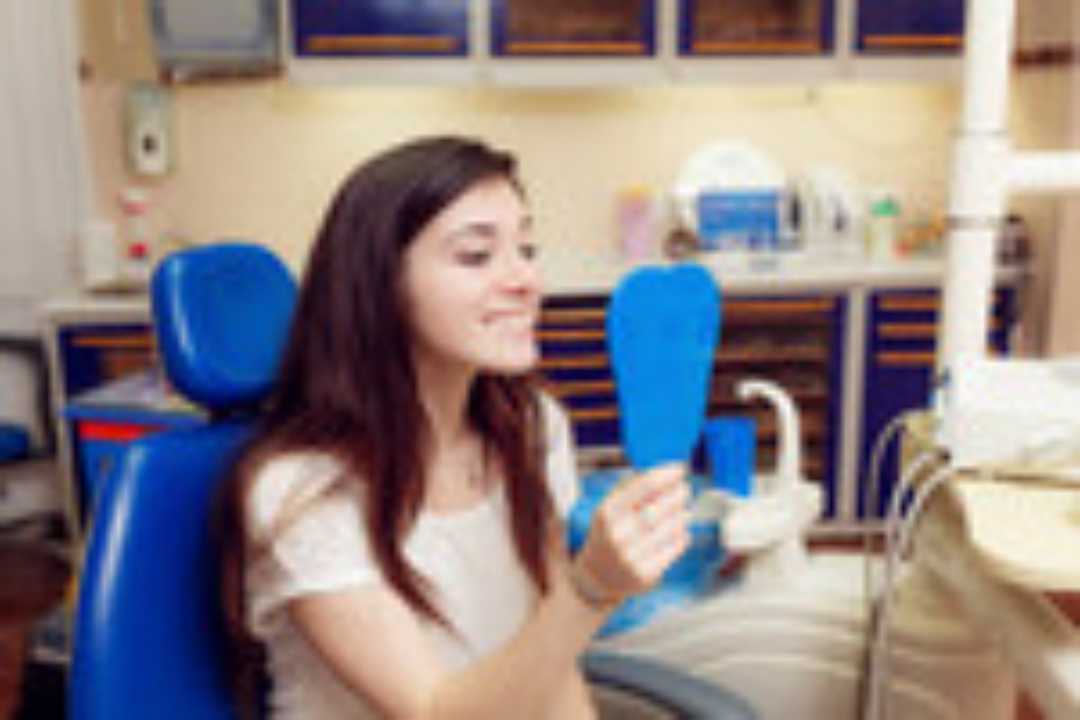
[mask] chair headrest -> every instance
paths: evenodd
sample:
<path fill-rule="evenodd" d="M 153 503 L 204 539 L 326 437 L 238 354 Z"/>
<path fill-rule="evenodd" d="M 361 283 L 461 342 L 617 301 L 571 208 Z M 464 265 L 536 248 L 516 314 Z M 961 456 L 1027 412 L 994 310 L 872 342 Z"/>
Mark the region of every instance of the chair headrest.
<path fill-rule="evenodd" d="M 182 250 L 165 258 L 156 269 L 151 285 L 151 301 L 159 351 L 172 385 L 189 399 L 214 411 L 249 406 L 263 398 L 272 386 L 291 321 L 297 290 L 295 281 L 283 263 L 266 248 L 246 244 L 220 244 Z"/>

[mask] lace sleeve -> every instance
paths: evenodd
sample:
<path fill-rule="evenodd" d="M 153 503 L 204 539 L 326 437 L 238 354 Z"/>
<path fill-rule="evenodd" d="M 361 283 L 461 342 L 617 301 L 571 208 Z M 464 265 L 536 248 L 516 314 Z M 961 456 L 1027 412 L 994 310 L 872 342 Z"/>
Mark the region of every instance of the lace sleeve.
<path fill-rule="evenodd" d="M 266 637 L 282 619 L 285 607 L 290 600 L 310 594 L 330 592 L 379 582 L 380 576 L 367 542 L 359 490 L 355 483 L 342 482 L 336 463 L 324 457 L 311 456 L 295 457 L 290 456 L 269 462 L 254 479 L 248 498 L 248 526 L 253 548 L 247 567 L 248 619 L 249 627 L 257 637 Z"/>

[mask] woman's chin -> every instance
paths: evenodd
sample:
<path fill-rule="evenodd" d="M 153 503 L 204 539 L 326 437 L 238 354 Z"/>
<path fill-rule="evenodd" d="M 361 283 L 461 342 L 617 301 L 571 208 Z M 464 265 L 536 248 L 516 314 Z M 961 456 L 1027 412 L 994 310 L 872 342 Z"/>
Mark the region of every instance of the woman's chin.
<path fill-rule="evenodd" d="M 503 350 L 484 359 L 481 365 L 484 370 L 493 373 L 507 375 L 518 375 L 527 373 L 535 369 L 539 360 L 539 354 L 534 347 L 526 349 Z"/>

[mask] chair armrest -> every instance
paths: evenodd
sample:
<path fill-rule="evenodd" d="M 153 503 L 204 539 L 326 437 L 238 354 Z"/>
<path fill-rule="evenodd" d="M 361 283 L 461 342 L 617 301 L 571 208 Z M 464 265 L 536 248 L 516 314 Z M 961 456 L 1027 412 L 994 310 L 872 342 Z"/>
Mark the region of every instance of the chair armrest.
<path fill-rule="evenodd" d="M 732 692 L 667 665 L 644 658 L 604 652 L 589 652 L 582 657 L 581 666 L 587 680 L 591 684 L 615 689 L 647 701 L 682 718 L 690 720 L 756 720 L 757 715 L 747 702 Z"/>

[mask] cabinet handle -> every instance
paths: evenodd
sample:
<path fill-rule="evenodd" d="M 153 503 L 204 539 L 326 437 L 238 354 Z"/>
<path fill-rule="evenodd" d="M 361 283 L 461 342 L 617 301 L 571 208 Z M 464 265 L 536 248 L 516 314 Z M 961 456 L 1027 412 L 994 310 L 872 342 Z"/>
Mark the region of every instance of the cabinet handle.
<path fill-rule="evenodd" d="M 506 44 L 506 53 L 511 54 L 561 54 L 580 53 L 600 55 L 640 55 L 645 54 L 646 48 L 645 43 L 638 41 L 511 41 Z"/>
<path fill-rule="evenodd" d="M 775 364 L 795 361 L 816 362 L 824 362 L 828 360 L 828 349 L 816 347 L 780 349 L 749 350 L 736 347 L 734 348 L 717 350 L 714 354 L 714 361 L 718 363 L 747 363 L 751 362 Z"/>
<path fill-rule="evenodd" d="M 570 408 L 569 413 L 570 419 L 574 422 L 596 422 L 612 420 L 618 418 L 618 409 L 613 406 L 603 406 L 605 407 L 585 408 L 576 409 Z"/>
<path fill-rule="evenodd" d="M 863 36 L 863 42 L 867 47 L 882 48 L 914 48 L 923 47 L 946 48 L 959 48 L 962 44 L 962 35 L 916 34 L 884 34 L 882 35 L 867 35 Z"/>
<path fill-rule="evenodd" d="M 74 337 L 71 342 L 74 347 L 115 349 L 140 349 L 147 350 L 153 348 L 153 338 L 148 335 L 126 336 L 92 335 Z"/>
<path fill-rule="evenodd" d="M 779 40 L 695 40 L 692 44 L 692 53 L 697 54 L 757 53 L 766 54 L 776 53 L 809 54 L 820 52 L 822 47 L 820 42 L 808 40 L 804 41 L 794 40 L 789 41 Z"/>
<path fill-rule="evenodd" d="M 936 296 L 930 297 L 884 297 L 879 301 L 878 306 L 880 310 L 891 311 L 938 311 L 940 307 L 940 299 Z"/>
<path fill-rule="evenodd" d="M 601 380 L 599 381 L 585 381 L 551 382 L 545 384 L 544 388 L 557 397 L 573 397 L 588 396 L 596 394 L 608 394 L 614 392 L 614 382 L 610 380 Z"/>
<path fill-rule="evenodd" d="M 882 352 L 876 353 L 875 359 L 879 365 L 885 367 L 934 367 L 936 360 L 936 356 L 934 352 L 897 352 Z"/>
<path fill-rule="evenodd" d="M 912 323 L 908 324 L 892 323 L 884 323 L 879 326 L 878 331 L 878 337 L 894 339 L 932 339 L 936 337 L 937 327 L 936 323 Z"/>
<path fill-rule="evenodd" d="M 830 299 L 821 300 L 763 301 L 732 301 L 727 303 L 725 307 L 725 314 L 748 313 L 781 314 L 800 313 L 819 313 L 828 312 L 833 309 L 835 301 Z"/>
<path fill-rule="evenodd" d="M 541 324 L 570 322 L 575 323 L 602 321 L 606 318 L 606 310 L 598 308 L 594 309 L 588 308 L 575 308 L 571 309 L 544 309 L 541 313 Z"/>
<path fill-rule="evenodd" d="M 313 53 L 346 52 L 392 52 L 396 51 L 413 52 L 419 51 L 448 53 L 456 49 L 458 41 L 454 36 L 390 35 L 349 35 L 345 36 L 327 35 L 309 37 L 306 42 L 306 51 Z"/>
<path fill-rule="evenodd" d="M 938 325 L 934 323 L 882 323 L 878 329 L 878 337 L 892 339 L 935 339 Z M 991 331 L 996 332 L 1002 329 L 1003 323 L 999 317 L 991 322 Z"/>
<path fill-rule="evenodd" d="M 603 340 L 605 337 L 605 331 L 599 328 L 595 329 L 575 330 L 541 328 L 537 333 L 539 340 L 559 341 Z"/>
<path fill-rule="evenodd" d="M 607 354 L 590 354 L 587 355 L 555 356 L 541 359 L 539 366 L 540 370 L 557 369 L 598 368 L 607 368 L 609 361 Z"/>

